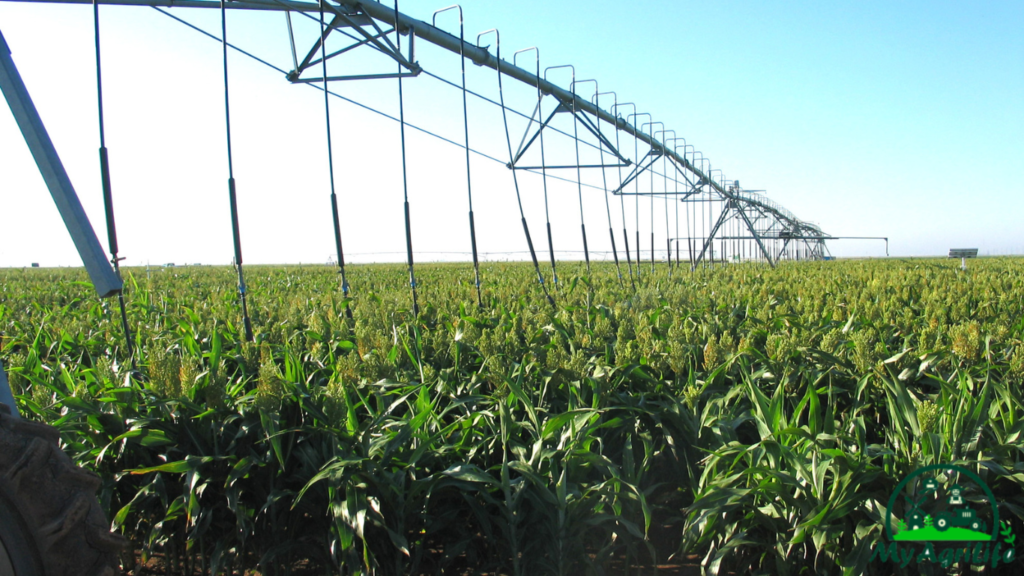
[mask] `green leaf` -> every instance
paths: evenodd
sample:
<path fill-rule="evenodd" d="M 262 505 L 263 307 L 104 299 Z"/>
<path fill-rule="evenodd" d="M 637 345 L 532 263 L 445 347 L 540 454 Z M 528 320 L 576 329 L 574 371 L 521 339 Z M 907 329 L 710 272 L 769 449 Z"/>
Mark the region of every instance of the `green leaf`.
<path fill-rule="evenodd" d="M 160 465 L 146 468 L 142 468 L 129 470 L 130 473 L 134 475 L 140 475 L 155 472 L 182 473 L 189 471 L 193 468 L 192 463 L 185 460 L 181 460 L 179 461 L 170 462 Z"/>

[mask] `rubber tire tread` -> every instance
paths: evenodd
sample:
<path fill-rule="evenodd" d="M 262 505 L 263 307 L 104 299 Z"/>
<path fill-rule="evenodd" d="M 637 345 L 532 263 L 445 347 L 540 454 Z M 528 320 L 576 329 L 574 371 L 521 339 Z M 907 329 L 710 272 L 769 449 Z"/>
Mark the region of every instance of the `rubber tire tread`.
<path fill-rule="evenodd" d="M 41 566 L 42 572 L 37 576 L 111 576 L 117 573 L 118 553 L 128 544 L 126 539 L 109 531 L 109 524 L 95 495 L 102 482 L 96 474 L 76 467 L 59 446 L 59 431 L 51 426 L 12 417 L 7 406 L 0 403 L 0 497 L 8 513 L 13 513 L 17 518 L 0 519 L 9 526 L 20 526 L 23 532 L 21 540 L 29 543 L 29 550 L 7 548 L 10 555 L 22 554 L 28 556 L 22 564 Z"/>

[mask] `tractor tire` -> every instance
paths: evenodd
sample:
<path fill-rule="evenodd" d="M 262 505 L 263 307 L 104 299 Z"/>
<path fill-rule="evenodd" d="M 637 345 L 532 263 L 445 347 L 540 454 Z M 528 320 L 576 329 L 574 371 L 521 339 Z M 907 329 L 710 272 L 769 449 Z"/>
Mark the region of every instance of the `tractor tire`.
<path fill-rule="evenodd" d="M 108 522 L 95 496 L 102 481 L 94 474 L 76 467 L 58 446 L 59 432 L 49 425 L 12 418 L 8 405 L 0 404 L 0 576 L 112 576 L 117 573 L 118 553 L 128 543 L 123 537 L 110 532 Z"/>
<path fill-rule="evenodd" d="M 938 514 L 934 522 L 934 527 L 940 532 L 944 532 L 948 530 L 952 525 L 952 515 L 948 512 L 943 512 Z"/>

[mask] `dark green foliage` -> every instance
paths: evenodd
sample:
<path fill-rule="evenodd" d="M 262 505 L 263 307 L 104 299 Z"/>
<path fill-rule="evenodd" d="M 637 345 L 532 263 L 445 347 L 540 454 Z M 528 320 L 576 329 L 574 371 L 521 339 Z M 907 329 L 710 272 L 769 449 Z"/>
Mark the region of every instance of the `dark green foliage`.
<path fill-rule="evenodd" d="M 248 273 L 257 343 L 242 343 L 233 274 L 229 268 L 128 269 L 128 317 L 137 332 L 139 373 L 130 373 L 116 314 L 93 297 L 80 271 L 0 270 L 0 350 L 23 414 L 58 426 L 70 456 L 105 479 L 102 500 L 115 524 L 146 555 L 163 551 L 173 561 L 221 573 L 244 567 L 280 575 L 302 560 L 326 573 L 390 575 L 468 571 L 511 574 L 607 574 L 622 563 L 664 562 L 670 554 L 699 554 L 712 575 L 722 569 L 778 574 L 863 573 L 890 493 L 902 476 L 924 464 L 955 461 L 978 471 L 1013 515 L 1024 509 L 1020 383 L 1024 370 L 1024 262 L 981 258 L 965 276 L 945 261 L 788 263 L 775 270 L 753 264 L 645 275 L 636 292 L 620 286 L 610 266 L 598 265 L 589 283 L 567 263 L 555 311 L 544 300 L 527 264 L 485 264 L 485 308 L 477 309 L 468 265 L 424 265 L 417 270 L 423 311 L 413 319 L 401 266 L 352 266 L 353 300 L 342 299 L 334 271 L 324 267 L 250 267 Z"/>

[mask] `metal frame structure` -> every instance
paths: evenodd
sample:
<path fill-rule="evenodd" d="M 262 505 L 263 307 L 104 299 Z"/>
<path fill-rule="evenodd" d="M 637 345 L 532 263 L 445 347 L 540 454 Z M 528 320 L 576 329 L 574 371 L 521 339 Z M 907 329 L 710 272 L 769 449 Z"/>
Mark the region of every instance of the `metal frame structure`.
<path fill-rule="evenodd" d="M 519 147 L 507 165 L 510 169 L 537 171 L 576 169 L 578 182 L 581 170 L 631 167 L 630 171 L 611 191 L 614 195 L 675 196 L 681 200 L 703 202 L 706 208 L 718 207 L 717 221 L 708 209 L 708 228 L 702 236 L 701 256 L 691 259 L 691 268 L 715 258 L 712 241 L 733 223 L 745 230 L 758 258 L 771 265 L 791 254 L 809 258 L 823 258 L 826 253 L 824 241 L 831 238 L 814 225 L 801 220 L 776 202 L 735 185 L 727 186 L 724 176 L 717 181 L 711 177 L 710 163 L 697 151 L 681 153 L 655 138 L 654 121 L 648 134 L 614 112 L 607 111 L 575 92 L 575 82 L 566 90 L 540 75 L 539 56 L 536 72 L 499 60 L 488 49 L 467 43 L 461 30 L 458 36 L 400 12 L 383 3 L 369 0 L 345 0 L 341 2 L 311 2 L 288 0 L 92 0 L 14 0 L 36 2 L 211 9 L 272 11 L 285 12 L 294 68 L 285 75 L 290 82 L 316 84 L 337 81 L 415 77 L 425 70 L 415 59 L 415 39 L 423 40 L 537 89 L 539 99 Z M 598 164 L 583 164 L 527 166 L 519 165 L 524 155 L 539 138 L 543 148 L 543 132 L 549 129 L 551 121 L 559 114 L 573 114 L 574 126 L 582 125 L 585 136 L 595 138 L 602 152 Z M 372 50 L 394 61 L 399 70 L 327 76 L 325 62 L 359 50 Z M 679 192 L 669 191 L 625 192 L 626 186 L 654 167 L 659 159 L 672 165 L 677 176 L 687 183 Z M 322 9 L 328 19 L 320 35 L 307 50 L 299 50 L 291 24 L 291 14 L 318 15 Z M 642 158 L 630 160 L 618 150 L 618 138 L 609 138 L 601 128 L 608 124 L 650 147 Z M 543 121 L 540 108 L 544 95 L 553 97 L 558 105 Z M 328 52 L 323 47 L 331 35 L 347 39 L 344 47 Z M 395 36 L 395 32 L 408 37 L 406 50 Z M 613 162 L 605 162 L 605 152 L 611 155 Z M 794 241 L 801 245 L 799 251 L 792 250 Z"/>
<path fill-rule="evenodd" d="M 651 273 L 655 271 L 654 199 L 665 200 L 666 246 L 665 262 L 671 277 L 674 241 L 676 266 L 680 261 L 680 242 L 685 240 L 691 271 L 718 261 L 759 260 L 771 266 L 784 259 L 826 259 L 826 240 L 846 239 L 825 234 L 818 226 L 804 221 L 759 192 L 741 188 L 683 138 L 632 103 L 620 103 L 614 91 L 601 92 L 596 79 L 578 80 L 572 65 L 550 66 L 542 74 L 538 48 L 515 51 L 512 64 L 502 59 L 498 31 L 494 28 L 478 35 L 476 44 L 466 43 L 461 6 L 453 5 L 435 12 L 431 24 L 414 18 L 376 0 L 307 1 L 285 0 L 0 0 L 93 5 L 94 12 L 103 189 L 111 257 L 108 261 L 11 58 L 10 51 L 0 34 L 0 86 L 100 297 L 122 294 L 107 155 L 103 135 L 102 85 L 100 71 L 99 5 L 150 7 L 222 43 L 229 192 L 238 287 L 247 340 L 253 337 L 246 306 L 235 184 L 231 166 L 230 112 L 228 94 L 228 47 L 281 72 L 290 83 L 311 85 L 324 90 L 329 172 L 335 241 L 342 289 L 347 298 L 349 286 L 345 273 L 331 143 L 329 96 L 339 96 L 328 89 L 329 82 L 384 79 L 398 80 L 399 113 L 397 118 L 350 99 L 345 100 L 400 122 L 407 258 L 413 312 L 418 312 L 414 271 L 406 161 L 405 122 L 401 81 L 424 73 L 461 90 L 463 144 L 423 131 L 465 149 L 469 228 L 478 305 L 483 306 L 472 198 L 470 151 L 504 163 L 513 177 L 525 239 L 544 295 L 554 307 L 553 293 L 548 291 L 531 238 L 516 174 L 520 171 L 538 172 L 543 177 L 546 224 L 554 290 L 559 289 L 546 184 L 549 177 L 576 184 L 579 199 L 583 252 L 590 272 L 590 253 L 584 219 L 583 186 L 604 191 L 609 237 L 620 284 L 624 286 L 608 193 L 619 197 L 627 268 L 631 286 L 641 279 L 640 196 L 648 196 L 651 202 Z M 293 68 L 287 72 L 227 42 L 226 10 L 284 12 Z M 467 93 L 501 107 L 508 153 L 507 162 L 470 148 Z M 415 58 L 415 39 L 430 43 L 460 56 L 461 86 L 426 71 Z M 394 68 L 382 72 L 328 75 L 327 62 L 366 49 L 384 56 Z M 501 86 L 505 76 L 537 89 L 537 102 L 530 116 L 506 107 Z M 497 71 L 499 102 L 466 89 L 465 60 Z M 220 10 L 221 38 L 197 28 L 164 9 L 170 7 Z M 575 163 L 546 165 L 544 135 L 551 130 L 574 140 Z M 317 38 L 307 50 L 299 51 L 291 15 L 300 14 L 318 23 Z M 631 259 L 624 196 L 634 196 L 636 216 L 635 260 Z M 513 150 L 507 117 L 509 110 L 529 120 L 517 149 Z M 456 9 L 460 15 L 458 37 L 433 25 L 440 13 Z M 568 90 L 546 79 L 548 71 L 567 68 L 573 72 Z M 597 163 L 580 163 L 580 142 L 598 150 Z M 541 165 L 520 165 L 535 142 L 539 142 Z M 0 401 L 13 406 L 13 399 L 0 365 Z M 535 51 L 535 70 L 517 67 L 517 55 Z M 601 187 L 583 183 L 583 170 L 601 169 Z M 572 116 L 572 133 L 551 126 L 560 113 Z M 633 160 L 622 152 L 620 132 L 634 138 Z M 687 236 L 679 236 L 679 203 L 684 204 Z M 591 99 L 576 93 L 577 84 L 594 83 Z M 675 202 L 676 232 L 671 238 L 669 200 Z M 493 33 L 496 45 L 495 55 L 479 40 Z M 575 170 L 576 180 L 548 174 L 561 169 Z M 122 318 L 129 354 L 133 345 L 122 305 Z M 651 190 L 640 190 L 640 176 L 649 171 Z M 327 40 L 343 38 L 344 47 L 327 51 Z M 610 111 L 600 108 L 601 95 L 614 96 Z M 555 108 L 544 117 L 544 98 L 553 97 Z M 609 182 L 607 168 L 614 168 L 619 183 Z M 664 179 L 662 190 L 655 191 L 655 175 Z M 618 109 L 632 106 L 632 113 L 623 118 Z M 606 126 L 615 128 L 614 139 L 604 132 Z M 640 156 L 640 142 L 649 148 Z M 716 260 L 715 239 L 721 242 Z"/>

